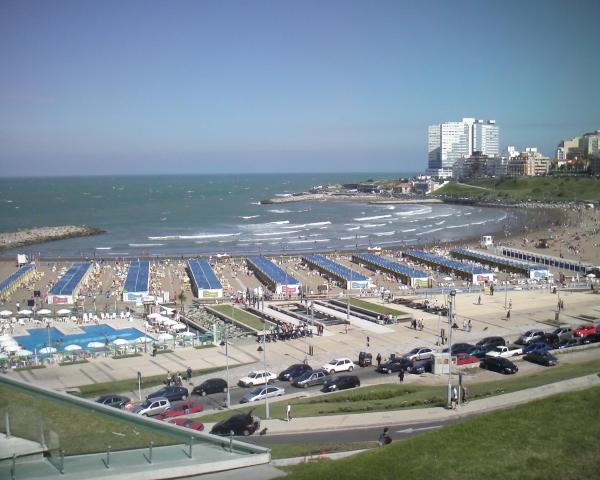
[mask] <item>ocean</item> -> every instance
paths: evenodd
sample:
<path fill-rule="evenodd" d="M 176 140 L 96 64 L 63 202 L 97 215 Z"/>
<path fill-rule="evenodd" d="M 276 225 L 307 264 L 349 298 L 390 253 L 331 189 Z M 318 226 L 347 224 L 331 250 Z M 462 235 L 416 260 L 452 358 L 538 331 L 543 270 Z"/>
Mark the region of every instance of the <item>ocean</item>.
<path fill-rule="evenodd" d="M 103 235 L 55 241 L 2 252 L 3 256 L 13 256 L 16 252 L 68 258 L 83 256 L 112 258 L 126 256 L 186 256 L 228 254 L 233 255 L 314 252 L 382 246 L 415 245 L 437 241 L 454 241 L 483 234 L 495 233 L 524 222 L 525 211 L 448 204 L 372 205 L 362 202 L 329 202 L 307 201 L 281 204 L 259 205 L 260 200 L 297 191 L 304 191 L 316 185 L 362 181 L 368 178 L 398 178 L 405 175 L 395 174 L 196 175 L 17 178 L 0 178 L 0 232 L 34 227 L 73 224 L 83 224 L 107 230 Z"/>

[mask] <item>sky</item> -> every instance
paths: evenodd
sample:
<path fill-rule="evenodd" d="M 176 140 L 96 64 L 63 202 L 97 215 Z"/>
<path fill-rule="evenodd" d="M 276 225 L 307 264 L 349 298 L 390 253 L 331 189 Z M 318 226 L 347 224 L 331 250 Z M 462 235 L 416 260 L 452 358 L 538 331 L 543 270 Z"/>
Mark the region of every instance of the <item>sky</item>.
<path fill-rule="evenodd" d="M 389 1 L 273 0 L 116 1 L 4 0 L 0 3 L 0 176 L 260 172 L 412 172 L 427 168 L 427 125 L 469 117 L 495 119 L 501 128 L 501 145 L 536 146 L 552 157 L 559 140 L 600 128 L 600 64 L 598 60 L 600 1 L 533 1 Z"/>

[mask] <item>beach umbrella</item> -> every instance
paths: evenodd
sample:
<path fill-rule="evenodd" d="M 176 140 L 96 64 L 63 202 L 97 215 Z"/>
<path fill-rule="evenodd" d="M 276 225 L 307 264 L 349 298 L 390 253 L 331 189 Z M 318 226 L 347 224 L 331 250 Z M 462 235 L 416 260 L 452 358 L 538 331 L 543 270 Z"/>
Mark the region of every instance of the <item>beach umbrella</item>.
<path fill-rule="evenodd" d="M 193 332 L 184 332 L 178 335 L 185 338 L 192 338 L 196 336 Z"/>
<path fill-rule="evenodd" d="M 82 349 L 83 348 L 79 345 L 75 344 L 70 344 L 72 345 L 66 345 L 68 346 L 64 347 L 64 351 L 69 351 L 69 352 L 73 351 L 77 351 Z"/>
<path fill-rule="evenodd" d="M 18 346 L 19 345 L 15 343 L 13 344 L 8 344 L 4 345 L 4 350 L 8 352 L 15 352 L 20 350 L 20 347 Z"/>
<path fill-rule="evenodd" d="M 169 327 L 178 324 L 178 322 L 174 320 L 168 318 L 164 320 L 163 324 Z"/>
<path fill-rule="evenodd" d="M 156 319 L 163 316 L 159 313 L 151 313 L 147 315 L 148 320 L 149 319 Z"/>
<path fill-rule="evenodd" d="M 586 275 L 588 278 L 596 278 L 596 275 L 593 273 L 590 273 Z"/>
<path fill-rule="evenodd" d="M 128 340 L 120 338 L 117 338 L 112 342 L 113 344 L 118 346 L 127 345 L 130 343 Z"/>
<path fill-rule="evenodd" d="M 172 335 L 168 333 L 162 333 L 158 336 L 158 340 L 161 341 L 165 341 L 172 340 L 174 339 L 173 335 Z"/>
<path fill-rule="evenodd" d="M 17 351 L 16 354 L 19 357 L 23 357 L 32 356 L 33 354 L 34 353 L 28 350 L 23 349 Z"/>
<path fill-rule="evenodd" d="M 147 343 L 151 343 L 155 341 L 154 339 L 146 336 L 142 336 L 144 337 L 138 337 L 138 338 L 134 340 L 134 342 L 140 344 Z"/>
<path fill-rule="evenodd" d="M 185 324 L 181 323 L 176 323 L 178 324 L 173 325 L 172 329 L 178 331 L 184 330 L 187 328 Z"/>
<path fill-rule="evenodd" d="M 27 316 L 32 314 L 33 312 L 30 310 L 25 309 L 20 311 L 19 310 L 18 314 L 23 316 Z"/>
<path fill-rule="evenodd" d="M 51 311 L 48 309 L 40 309 L 42 310 L 38 310 L 37 313 L 39 315 L 46 315 L 51 314 Z"/>
<path fill-rule="evenodd" d="M 102 348 L 106 345 L 104 343 L 100 342 L 92 341 L 94 342 L 90 342 L 87 344 L 87 348 Z"/>
<path fill-rule="evenodd" d="M 0 316 L 8 316 L 12 315 L 12 311 L 8 310 L 3 310 L 1 311 L 0 312 Z"/>
<path fill-rule="evenodd" d="M 57 349 L 53 347 L 44 347 L 39 350 L 40 355 L 41 354 L 51 354 L 56 353 Z"/>
<path fill-rule="evenodd" d="M 69 309 L 61 309 L 56 312 L 59 315 L 66 315 L 70 313 L 72 311 Z"/>

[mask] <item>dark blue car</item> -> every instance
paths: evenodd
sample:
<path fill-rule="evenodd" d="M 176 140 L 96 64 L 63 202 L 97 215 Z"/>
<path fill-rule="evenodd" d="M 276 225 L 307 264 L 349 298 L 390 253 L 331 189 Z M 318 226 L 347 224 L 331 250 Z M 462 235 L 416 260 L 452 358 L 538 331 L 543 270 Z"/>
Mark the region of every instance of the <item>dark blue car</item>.
<path fill-rule="evenodd" d="M 159 390 L 148 395 L 146 399 L 151 399 L 159 397 L 163 397 L 167 398 L 171 402 L 179 400 L 185 400 L 189 394 L 188 390 L 184 387 L 172 386 L 164 387 Z"/>
<path fill-rule="evenodd" d="M 523 354 L 527 354 L 536 352 L 537 353 L 546 352 L 550 350 L 550 346 L 545 343 L 537 342 L 535 343 L 529 344 L 523 347 Z"/>

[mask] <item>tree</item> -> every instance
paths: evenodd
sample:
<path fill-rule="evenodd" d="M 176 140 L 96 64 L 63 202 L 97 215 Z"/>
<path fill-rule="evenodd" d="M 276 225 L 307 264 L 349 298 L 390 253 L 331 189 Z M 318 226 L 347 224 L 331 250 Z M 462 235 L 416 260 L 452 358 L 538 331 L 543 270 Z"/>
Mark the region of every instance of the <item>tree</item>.
<path fill-rule="evenodd" d="M 182 290 L 177 296 L 178 301 L 179 299 L 180 305 L 180 309 L 182 314 L 184 314 L 184 303 L 187 299 L 187 298 L 184 292 Z"/>

